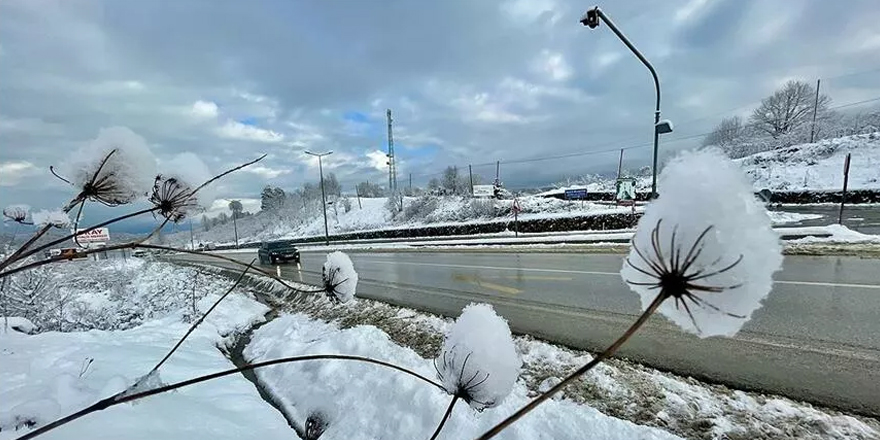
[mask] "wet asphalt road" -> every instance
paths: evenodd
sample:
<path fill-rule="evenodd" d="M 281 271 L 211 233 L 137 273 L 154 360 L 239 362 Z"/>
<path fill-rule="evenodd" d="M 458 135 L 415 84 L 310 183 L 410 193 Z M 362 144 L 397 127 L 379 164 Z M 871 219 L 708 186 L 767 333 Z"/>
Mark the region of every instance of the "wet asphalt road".
<path fill-rule="evenodd" d="M 864 205 L 845 205 L 843 213 L 843 224 L 853 230 L 866 234 L 880 235 L 880 205 Z M 785 205 L 770 210 L 807 214 L 821 214 L 822 218 L 813 219 L 795 223 L 786 223 L 785 226 L 820 226 L 837 223 L 839 216 L 840 205 Z"/>
<path fill-rule="evenodd" d="M 787 256 L 774 288 L 764 305 L 736 338 L 699 338 L 682 332 L 661 317 L 653 317 L 643 329 L 617 354 L 658 368 L 740 388 L 768 392 L 876 416 L 880 414 L 880 260 L 851 257 Z M 358 290 L 360 296 L 454 317 L 466 304 L 476 301 L 492 303 L 516 332 L 526 333 L 574 347 L 596 351 L 604 348 L 625 330 L 640 311 L 638 299 L 619 278 L 621 255 L 538 252 L 470 252 L 457 250 L 429 252 L 349 252 L 361 279 Z M 281 266 L 282 277 L 317 284 L 324 254 L 304 251 L 301 271 L 294 266 Z M 226 254 L 248 262 L 256 255 L 249 253 Z M 207 257 L 182 255 L 173 258 L 208 262 Z"/>

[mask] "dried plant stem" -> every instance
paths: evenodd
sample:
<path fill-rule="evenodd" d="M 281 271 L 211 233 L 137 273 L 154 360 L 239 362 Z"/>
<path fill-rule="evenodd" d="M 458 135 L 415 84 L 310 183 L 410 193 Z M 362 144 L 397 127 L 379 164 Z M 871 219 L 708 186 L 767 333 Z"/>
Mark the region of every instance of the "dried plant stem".
<path fill-rule="evenodd" d="M 243 372 L 274 365 L 323 360 L 335 360 L 359 362 L 376 365 L 398 371 L 418 379 L 439 389 L 444 390 L 442 385 L 420 374 L 399 366 L 380 360 L 360 356 L 332 354 L 319 354 L 288 357 L 259 362 L 202 376 L 149 390 L 139 393 L 123 396 L 117 395 L 106 398 L 86 408 L 42 426 L 16 439 L 17 440 L 29 440 L 91 413 L 124 403 L 208 381 Z"/>
<path fill-rule="evenodd" d="M 458 395 L 452 397 L 452 399 L 444 415 L 439 424 L 430 438 L 430 440 L 435 440 L 438 436 L 445 424 L 449 418 L 456 403 L 458 399 Z"/>
<path fill-rule="evenodd" d="M 45 225 L 38 230 L 32 237 L 14 252 L 0 263 L 0 270 L 4 269 L 14 262 L 20 259 L 20 255 L 26 251 L 32 245 L 47 232 L 53 227 L 50 225 Z M 69 202 L 62 210 L 67 213 L 78 205 L 84 203 L 84 199 L 79 196 Z"/>
<path fill-rule="evenodd" d="M 657 309 L 663 301 L 669 297 L 665 292 L 661 292 L 621 337 L 620 337 L 605 350 L 579 369 L 572 373 L 559 383 L 533 400 L 513 414 L 477 438 L 477 440 L 486 440 L 494 437 L 507 427 L 515 422 L 571 383 L 585 373 L 603 361 L 611 356 L 629 339 L 634 335 L 637 331 Z"/>
<path fill-rule="evenodd" d="M 159 369 L 172 355 L 182 344 L 189 336 L 207 317 L 220 303 L 224 299 L 239 285 L 244 277 L 257 259 L 253 259 L 249 265 L 244 269 L 235 281 L 214 303 L 199 319 L 194 322 L 183 336 L 167 354 L 152 368 L 151 372 Z"/>
<path fill-rule="evenodd" d="M 139 239 L 134 241 L 111 246 L 87 250 L 80 253 L 80 255 L 87 256 L 96 253 L 124 249 L 131 249 L 145 246 L 142 243 L 152 237 L 168 223 L 167 218 L 155 229 L 149 234 Z M 0 278 L 4 278 L 13 274 L 60 261 L 64 260 L 68 257 L 58 255 L 42 261 L 38 261 L 0 272 Z M 173 248 L 168 249 L 177 250 Z"/>
<path fill-rule="evenodd" d="M 133 212 L 122 216 L 111 219 L 99 224 L 90 227 L 56 240 L 33 249 L 19 256 L 16 260 L 20 260 L 28 257 L 41 251 L 63 242 L 77 237 L 92 231 L 109 225 L 117 222 L 152 212 L 156 211 L 158 208 L 148 208 L 142 210 Z"/>

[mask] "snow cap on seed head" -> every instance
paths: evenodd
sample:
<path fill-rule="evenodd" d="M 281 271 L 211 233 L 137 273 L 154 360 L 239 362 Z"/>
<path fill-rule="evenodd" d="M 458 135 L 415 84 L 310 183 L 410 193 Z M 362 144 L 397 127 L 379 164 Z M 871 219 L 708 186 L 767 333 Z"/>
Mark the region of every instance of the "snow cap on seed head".
<path fill-rule="evenodd" d="M 324 291 L 331 302 L 338 303 L 345 303 L 354 298 L 358 280 L 358 275 L 354 268 L 352 261 L 344 252 L 336 251 L 327 255 L 327 258 L 323 266 L 322 275 Z"/>
<path fill-rule="evenodd" d="M 42 210 L 32 214 L 32 220 L 35 225 L 40 227 L 49 226 L 60 228 L 68 226 L 72 224 L 69 214 L 60 209 L 50 211 L 48 210 Z"/>
<path fill-rule="evenodd" d="M 479 411 L 499 405 L 510 393 L 519 374 L 522 362 L 516 350 L 508 324 L 503 318 L 496 314 L 492 306 L 487 304 L 471 304 L 466 307 L 447 333 L 441 350 L 434 363 L 438 376 L 447 392 L 464 400 L 474 409 Z"/>
<path fill-rule="evenodd" d="M 150 190 L 156 176 L 156 160 L 143 138 L 126 127 L 113 127 L 100 130 L 98 136 L 85 147 L 76 153 L 62 170 L 70 184 L 79 189 L 84 197 L 111 206 L 127 204 L 145 196 Z"/>
<path fill-rule="evenodd" d="M 660 305 L 658 311 L 685 330 L 703 337 L 720 335 L 732 336 L 741 329 L 771 290 L 773 273 L 780 269 L 782 261 L 781 246 L 764 207 L 756 201 L 753 189 L 738 166 L 716 149 L 685 152 L 667 164 L 659 179 L 659 198 L 651 203 L 638 223 L 631 250 L 621 270 L 621 276 L 640 297 L 644 309 L 664 290 L 670 297 Z"/>
<path fill-rule="evenodd" d="M 15 222 L 19 223 L 23 223 L 27 218 L 30 212 L 30 206 L 26 205 L 9 205 L 3 209 L 3 216 Z"/>

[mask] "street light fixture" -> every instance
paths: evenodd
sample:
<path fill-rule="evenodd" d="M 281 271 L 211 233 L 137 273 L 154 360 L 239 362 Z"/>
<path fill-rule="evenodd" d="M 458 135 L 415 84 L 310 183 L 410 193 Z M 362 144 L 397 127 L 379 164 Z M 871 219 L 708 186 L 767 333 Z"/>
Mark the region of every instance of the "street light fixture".
<path fill-rule="evenodd" d="M 326 206 L 327 205 L 325 192 L 324 185 L 322 163 L 322 157 L 327 156 L 333 153 L 333 150 L 323 153 L 316 153 L 305 150 L 305 154 L 317 157 L 319 161 L 320 184 L 321 188 L 322 202 L 322 206 L 325 230 L 325 242 L 329 247 L 329 233 Z"/>
<path fill-rule="evenodd" d="M 651 199 L 657 196 L 656 186 L 657 182 L 658 148 L 659 134 L 672 133 L 672 124 L 669 120 L 660 121 L 660 86 L 658 77 L 654 68 L 626 37 L 603 12 L 597 5 L 596 7 L 587 11 L 580 21 L 583 25 L 593 29 L 599 26 L 600 22 L 604 21 L 612 31 L 650 71 L 654 82 L 656 94 L 656 102 L 654 116 L 653 161 L 652 172 L 652 186 Z"/>

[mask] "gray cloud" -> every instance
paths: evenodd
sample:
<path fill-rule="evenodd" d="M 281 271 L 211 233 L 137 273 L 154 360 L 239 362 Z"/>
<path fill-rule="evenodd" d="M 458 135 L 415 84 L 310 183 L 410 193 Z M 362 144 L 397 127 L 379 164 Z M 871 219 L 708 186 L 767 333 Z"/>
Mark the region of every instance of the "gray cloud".
<path fill-rule="evenodd" d="M 317 179 L 317 170 L 302 150 L 335 150 L 326 164 L 348 188 L 361 179 L 386 180 L 370 154 L 385 147 L 384 109 L 393 108 L 401 176 L 413 173 L 418 185 L 449 164 L 504 162 L 502 175 L 509 185 L 545 183 L 579 173 L 612 171 L 618 158 L 615 151 L 532 163 L 514 163 L 523 158 L 597 152 L 650 143 L 653 93 L 648 73 L 604 25 L 592 31 L 578 24 L 583 7 L 563 0 L 511 0 L 497 3 L 456 0 L 437 2 L 220 2 L 204 0 L 142 2 L 6 0 L 0 18 L 0 176 L 0 199 L 5 203 L 25 202 L 38 206 L 60 205 L 68 194 L 64 184 L 44 177 L 48 166 L 59 163 L 107 126 L 127 126 L 147 139 L 161 161 L 184 151 L 195 152 L 216 172 L 266 152 L 270 155 L 259 167 L 230 177 L 217 186 L 220 198 L 254 198 L 265 183 L 289 187 Z M 676 121 L 676 133 L 663 139 L 664 153 L 691 146 L 723 116 L 742 113 L 786 78 L 828 78 L 878 67 L 880 13 L 873 0 L 855 1 L 837 9 L 820 0 L 790 2 L 697 0 L 669 2 L 633 1 L 609 3 L 606 11 L 656 66 L 663 83 L 664 116 Z M 880 82 L 875 74 L 829 79 L 829 94 L 840 103 L 880 96 Z M 650 148 L 627 149 L 625 166 L 637 168 L 650 162 Z M 476 167 L 487 179 L 495 174 L 493 165 Z M 351 119 L 352 111 L 364 116 L 365 122 Z"/>

